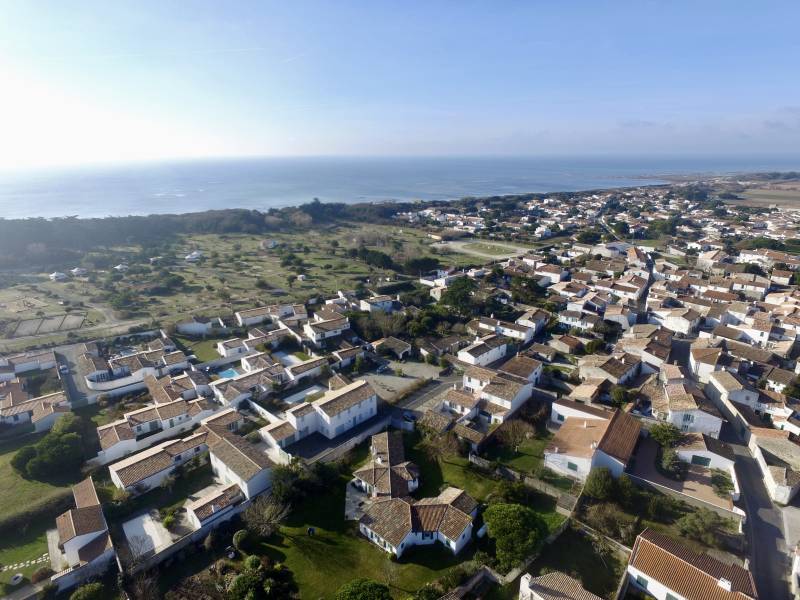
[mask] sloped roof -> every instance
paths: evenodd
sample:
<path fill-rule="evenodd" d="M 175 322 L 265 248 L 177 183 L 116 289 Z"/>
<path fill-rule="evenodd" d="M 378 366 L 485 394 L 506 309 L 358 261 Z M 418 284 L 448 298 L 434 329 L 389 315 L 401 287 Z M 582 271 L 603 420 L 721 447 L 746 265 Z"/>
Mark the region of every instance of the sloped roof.
<path fill-rule="evenodd" d="M 671 538 L 646 530 L 636 538 L 629 564 L 683 597 L 698 600 L 744 600 L 757 598 L 754 582 L 750 572 L 736 565 L 728 565 L 705 554 L 695 553 Z M 730 582 L 731 592 L 720 585 L 721 578 Z"/>

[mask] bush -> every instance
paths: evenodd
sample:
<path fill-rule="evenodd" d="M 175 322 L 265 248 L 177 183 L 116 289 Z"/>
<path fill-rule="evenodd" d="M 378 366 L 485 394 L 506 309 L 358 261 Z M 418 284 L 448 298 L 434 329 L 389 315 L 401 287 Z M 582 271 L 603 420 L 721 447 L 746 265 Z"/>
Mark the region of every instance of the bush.
<path fill-rule="evenodd" d="M 32 583 L 39 583 L 48 580 L 53 573 L 52 569 L 48 567 L 40 567 L 34 571 L 30 578 Z"/>
<path fill-rule="evenodd" d="M 546 535 L 546 525 L 539 515 L 530 508 L 517 504 L 494 504 L 485 511 L 484 515 L 489 537 L 494 540 L 499 568 L 504 571 L 510 570 L 535 551 Z"/>
<path fill-rule="evenodd" d="M 249 571 L 258 571 L 262 568 L 262 564 L 261 560 L 258 556 L 252 555 L 246 558 L 244 562 L 245 569 Z"/>
<path fill-rule="evenodd" d="M 101 583 L 97 582 L 86 584 L 80 587 L 70 596 L 70 600 L 105 600 L 108 596 L 104 587 Z"/>
<path fill-rule="evenodd" d="M 586 480 L 584 488 L 584 494 L 596 500 L 603 501 L 609 500 L 614 493 L 615 483 L 610 471 L 608 468 L 594 468 L 590 473 Z"/>
<path fill-rule="evenodd" d="M 235 532 L 232 539 L 233 546 L 239 551 L 243 551 L 247 544 L 248 530 L 242 529 Z"/>
<path fill-rule="evenodd" d="M 681 433 L 678 428 L 670 423 L 658 423 L 650 429 L 650 437 L 656 441 L 662 448 L 668 448 L 676 446 L 681 437 Z"/>
<path fill-rule="evenodd" d="M 78 474 L 84 458 L 83 433 L 85 429 L 85 423 L 82 419 L 68 415 L 57 420 L 50 432 L 33 445 L 21 448 L 12 459 L 11 464 L 21 475 L 40 480 L 65 475 Z"/>
<path fill-rule="evenodd" d="M 391 595 L 388 586 L 363 578 L 358 578 L 340 587 L 335 596 L 335 600 L 391 600 Z"/>
<path fill-rule="evenodd" d="M 680 533 L 685 536 L 713 547 L 719 547 L 718 531 L 723 528 L 725 524 L 725 520 L 715 512 L 703 508 L 699 508 L 694 512 L 687 514 L 679 519 L 676 524 Z"/>

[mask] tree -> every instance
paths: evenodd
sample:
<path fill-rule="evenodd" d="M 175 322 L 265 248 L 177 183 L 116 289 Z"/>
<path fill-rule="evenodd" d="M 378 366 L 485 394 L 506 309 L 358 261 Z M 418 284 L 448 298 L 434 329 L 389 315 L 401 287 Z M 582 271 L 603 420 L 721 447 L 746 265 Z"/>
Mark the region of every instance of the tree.
<path fill-rule="evenodd" d="M 360 373 L 364 368 L 364 364 L 365 362 L 363 356 L 359 355 L 355 358 L 353 369 L 356 373 Z"/>
<path fill-rule="evenodd" d="M 625 405 L 628 401 L 628 392 L 624 387 L 619 385 L 615 385 L 611 391 L 611 398 L 614 405 L 620 408 Z"/>
<path fill-rule="evenodd" d="M 453 282 L 441 296 L 441 304 L 451 307 L 455 311 L 462 316 L 471 316 L 473 312 L 474 304 L 473 294 L 477 287 L 477 283 L 473 279 L 465 277 L 460 277 Z"/>
<path fill-rule="evenodd" d="M 423 433 L 423 439 L 421 445 L 422 450 L 428 457 L 431 461 L 437 461 L 443 457 L 458 454 L 460 447 L 458 440 L 455 434 L 451 431 L 441 433 L 430 431 Z"/>
<path fill-rule="evenodd" d="M 533 427 L 525 421 L 518 419 L 511 419 L 502 426 L 498 434 L 503 444 L 512 449 L 516 452 L 521 444 L 525 442 L 528 438 L 533 436 L 534 432 Z"/>
<path fill-rule="evenodd" d="M 586 480 L 584 487 L 584 494 L 596 500 L 603 501 L 609 500 L 612 496 L 614 492 L 615 484 L 614 480 L 609 469 L 603 468 L 593 468 Z"/>
<path fill-rule="evenodd" d="M 80 587 L 70 596 L 70 600 L 103 600 L 108 597 L 108 596 L 102 583 L 96 582 L 86 584 Z"/>
<path fill-rule="evenodd" d="M 278 500 L 271 495 L 261 495 L 245 510 L 244 519 L 248 527 L 259 535 L 266 537 L 270 536 L 277 528 L 280 523 L 287 517 L 290 512 L 290 506 Z M 234 536 L 234 543 L 236 539 Z"/>
<path fill-rule="evenodd" d="M 528 507 L 517 504 L 494 504 L 485 510 L 484 517 L 489 537 L 494 541 L 499 566 L 504 571 L 508 571 L 534 552 L 545 537 L 547 529 L 545 523 L 538 514 Z"/>
<path fill-rule="evenodd" d="M 724 519 L 715 512 L 703 508 L 699 508 L 695 511 L 687 514 L 680 518 L 676 523 L 678 529 L 681 534 L 710 546 L 715 547 L 719 546 L 719 541 L 717 537 L 717 532 L 724 524 Z"/>
<path fill-rule="evenodd" d="M 682 436 L 680 430 L 674 425 L 670 423 L 656 423 L 650 430 L 650 436 L 663 448 L 670 448 L 675 446 L 680 440 Z"/>
<path fill-rule="evenodd" d="M 336 593 L 335 600 L 391 600 L 391 594 L 388 586 L 365 578 L 358 578 L 340 587 Z"/>

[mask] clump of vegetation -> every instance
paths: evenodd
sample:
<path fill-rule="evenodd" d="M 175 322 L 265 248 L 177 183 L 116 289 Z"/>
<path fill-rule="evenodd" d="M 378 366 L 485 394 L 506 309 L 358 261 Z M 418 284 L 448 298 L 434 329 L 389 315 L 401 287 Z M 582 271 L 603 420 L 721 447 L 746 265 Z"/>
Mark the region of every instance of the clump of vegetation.
<path fill-rule="evenodd" d="M 12 467 L 25 477 L 38 480 L 44 480 L 67 477 L 74 477 L 78 475 L 86 453 L 84 441 L 89 424 L 83 419 L 74 415 L 66 415 L 55 422 L 51 431 L 35 444 L 21 448 L 14 456 L 11 461 Z"/>
<path fill-rule="evenodd" d="M 335 600 L 391 600 L 391 594 L 388 586 L 365 578 L 358 578 L 340 587 L 335 596 Z"/>
<path fill-rule="evenodd" d="M 729 473 L 719 469 L 712 469 L 711 484 L 714 491 L 717 495 L 723 498 L 727 498 L 734 491 L 734 487 L 732 479 Z"/>
<path fill-rule="evenodd" d="M 499 503 L 490 506 L 484 514 L 488 535 L 495 545 L 498 568 L 505 572 L 509 571 L 537 550 L 545 538 L 547 529 L 546 524 L 536 512 L 529 508 L 518 504 Z"/>

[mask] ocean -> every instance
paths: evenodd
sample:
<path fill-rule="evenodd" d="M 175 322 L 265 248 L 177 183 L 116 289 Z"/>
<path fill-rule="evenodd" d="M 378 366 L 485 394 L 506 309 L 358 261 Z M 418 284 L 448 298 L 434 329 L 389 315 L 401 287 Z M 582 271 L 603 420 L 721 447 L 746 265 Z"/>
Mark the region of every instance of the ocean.
<path fill-rule="evenodd" d="M 725 173 L 800 169 L 800 159 L 694 158 L 494 158 L 281 158 L 198 160 L 12 173 L 0 173 L 0 219 L 75 216 L 80 218 L 193 212 L 212 209 L 239 208 L 264 210 L 298 205 L 319 198 L 322 202 L 363 202 L 459 199 L 463 197 L 540 192 L 572 191 L 663 183 L 663 177 L 699 173 Z"/>

